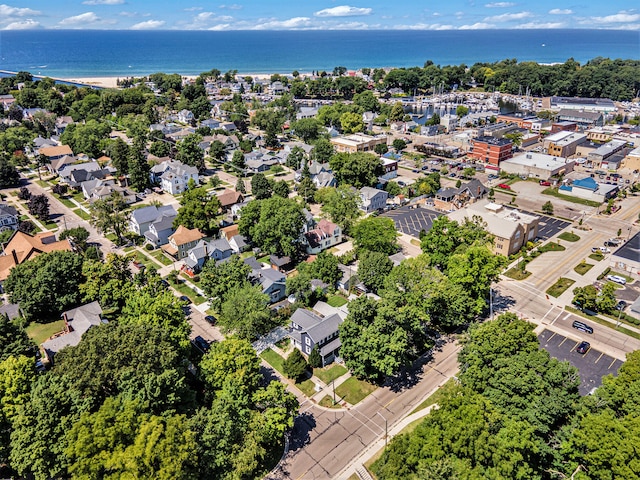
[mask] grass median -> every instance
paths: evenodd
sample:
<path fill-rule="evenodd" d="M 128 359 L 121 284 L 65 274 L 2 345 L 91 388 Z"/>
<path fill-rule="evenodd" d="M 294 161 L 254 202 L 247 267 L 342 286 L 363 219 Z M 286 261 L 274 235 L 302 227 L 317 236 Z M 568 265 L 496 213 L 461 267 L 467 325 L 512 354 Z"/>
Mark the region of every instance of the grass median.
<path fill-rule="evenodd" d="M 556 298 L 563 294 L 568 288 L 572 286 L 575 282 L 574 280 L 562 277 L 560 277 L 555 284 L 548 288 L 546 291 L 547 294 Z"/>

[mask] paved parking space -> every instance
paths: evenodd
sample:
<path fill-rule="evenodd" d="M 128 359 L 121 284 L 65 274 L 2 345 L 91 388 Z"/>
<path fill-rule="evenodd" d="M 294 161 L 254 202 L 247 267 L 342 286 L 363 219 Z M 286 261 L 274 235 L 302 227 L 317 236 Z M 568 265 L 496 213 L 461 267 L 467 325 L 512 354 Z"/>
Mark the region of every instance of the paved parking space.
<path fill-rule="evenodd" d="M 571 223 L 560 219 L 534 213 L 530 213 L 530 214 L 539 216 L 540 218 L 538 234 L 538 237 L 544 240 L 546 240 L 552 237 L 571 225 Z M 524 213 L 528 213 L 530 212 L 522 212 Z"/>
<path fill-rule="evenodd" d="M 602 377 L 610 374 L 617 375 L 618 370 L 622 364 L 621 361 L 591 348 L 584 354 L 580 354 L 576 352 L 576 348 L 582 340 L 590 341 L 589 336 L 587 333 L 577 335 L 581 340 L 576 340 L 545 329 L 540 334 L 538 337 L 541 347 L 548 351 L 551 356 L 560 360 L 565 360 L 578 369 L 580 374 L 581 382 L 579 389 L 580 395 L 585 395 L 602 384 Z"/>
<path fill-rule="evenodd" d="M 405 234 L 418 238 L 421 231 L 429 232 L 434 220 L 443 214 L 421 207 L 410 208 L 412 206 L 406 206 L 398 209 L 387 212 L 381 215 L 392 219 L 395 223 L 396 229 Z"/>

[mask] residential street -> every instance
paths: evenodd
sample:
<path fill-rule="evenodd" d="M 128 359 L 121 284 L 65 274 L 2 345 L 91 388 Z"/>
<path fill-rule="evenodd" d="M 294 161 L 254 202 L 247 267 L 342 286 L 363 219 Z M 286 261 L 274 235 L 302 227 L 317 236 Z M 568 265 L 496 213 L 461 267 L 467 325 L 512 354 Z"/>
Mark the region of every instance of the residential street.
<path fill-rule="evenodd" d="M 458 372 L 457 355 L 460 347 L 454 341 L 448 341 L 435 352 L 433 359 L 417 370 L 416 375 L 410 375 L 404 381 L 389 387 L 379 388 L 358 405 L 349 410 L 335 410 L 324 408 L 308 402 L 301 405 L 300 414 L 296 419 L 291 442 L 291 449 L 277 474 L 265 477 L 272 480 L 288 478 L 297 479 L 320 479 L 341 478 L 341 472 L 352 466 L 353 460 L 359 458 L 364 451 L 385 435 L 385 419 L 389 430 L 407 415 L 427 397 Z"/>

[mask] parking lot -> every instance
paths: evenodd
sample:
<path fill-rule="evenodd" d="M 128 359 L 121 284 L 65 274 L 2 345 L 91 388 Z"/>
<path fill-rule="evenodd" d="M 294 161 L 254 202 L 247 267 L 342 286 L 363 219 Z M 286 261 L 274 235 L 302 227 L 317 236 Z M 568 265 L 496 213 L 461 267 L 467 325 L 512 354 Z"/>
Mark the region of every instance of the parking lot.
<path fill-rule="evenodd" d="M 571 225 L 571 223 L 560 219 L 547 216 L 535 213 L 523 212 L 538 216 L 540 217 L 539 228 L 538 233 L 538 237 L 544 240 L 548 239 L 559 233 L 566 228 Z"/>
<path fill-rule="evenodd" d="M 578 369 L 580 374 L 581 382 L 579 389 L 580 395 L 586 395 L 602 384 L 602 377 L 610 374 L 617 375 L 618 370 L 622 364 L 621 361 L 591 348 L 584 354 L 580 354 L 576 351 L 576 347 L 584 340 L 589 341 L 589 334 L 579 334 L 580 340 L 572 339 L 546 329 L 542 331 L 538 337 L 541 347 L 548 351 L 551 356 L 559 360 L 565 360 Z"/>
<path fill-rule="evenodd" d="M 429 232 L 434 220 L 442 214 L 432 210 L 416 206 L 406 206 L 398 209 L 387 212 L 381 215 L 392 219 L 395 223 L 396 229 L 405 234 L 418 238 L 421 231 Z"/>

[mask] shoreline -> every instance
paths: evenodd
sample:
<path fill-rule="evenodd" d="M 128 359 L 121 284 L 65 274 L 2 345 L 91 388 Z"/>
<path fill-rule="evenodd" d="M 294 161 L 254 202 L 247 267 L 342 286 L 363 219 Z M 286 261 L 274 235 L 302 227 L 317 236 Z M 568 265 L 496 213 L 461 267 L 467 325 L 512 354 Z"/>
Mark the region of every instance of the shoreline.
<path fill-rule="evenodd" d="M 107 88 L 117 88 L 117 81 L 121 79 L 129 78 L 133 77 L 138 78 L 149 75 L 151 74 L 145 75 L 128 75 L 100 76 L 96 77 L 90 76 L 60 77 L 57 80 Z M 240 78 L 249 76 L 259 80 L 269 80 L 275 73 L 237 73 L 235 77 Z M 200 75 L 184 75 L 180 74 L 183 79 L 195 80 Z M 311 76 L 311 72 L 301 72 L 299 77 L 303 78 Z M 277 73 L 279 75 L 289 77 L 292 73 Z"/>

